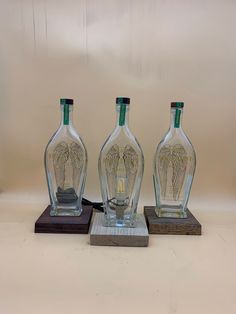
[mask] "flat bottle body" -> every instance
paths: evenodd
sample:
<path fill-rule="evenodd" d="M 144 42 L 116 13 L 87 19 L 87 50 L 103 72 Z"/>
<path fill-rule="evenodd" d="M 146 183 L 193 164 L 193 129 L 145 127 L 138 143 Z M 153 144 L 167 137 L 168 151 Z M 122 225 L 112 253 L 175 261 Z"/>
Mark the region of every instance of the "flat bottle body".
<path fill-rule="evenodd" d="M 105 215 L 104 216 L 104 222 L 105 226 L 128 227 L 135 227 L 136 223 L 136 215 L 144 167 L 144 160 L 141 148 L 137 141 L 130 131 L 126 126 L 117 126 L 113 132 L 106 141 L 101 150 L 99 158 L 99 174 Z"/>
<path fill-rule="evenodd" d="M 75 130 L 71 125 L 61 125 L 60 127 L 50 140 L 45 151 L 45 167 L 49 192 L 51 205 L 51 209 L 50 216 L 79 216 L 82 211 L 82 198 L 84 190 L 86 176 L 87 162 L 87 153 L 83 142 Z"/>
<path fill-rule="evenodd" d="M 196 158 L 194 148 L 182 129 L 183 128 L 170 128 L 168 132 L 159 144 L 156 151 L 154 159 L 154 185 L 156 201 L 156 214 L 160 217 L 187 218 L 186 210 L 196 166 Z"/>

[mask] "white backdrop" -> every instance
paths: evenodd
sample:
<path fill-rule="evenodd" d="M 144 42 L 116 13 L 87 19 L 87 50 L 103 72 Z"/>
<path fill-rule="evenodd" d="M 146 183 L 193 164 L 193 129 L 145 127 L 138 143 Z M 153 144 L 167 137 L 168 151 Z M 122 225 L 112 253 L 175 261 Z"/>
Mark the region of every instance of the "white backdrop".
<path fill-rule="evenodd" d="M 197 155 L 197 170 L 190 199 L 226 199 L 235 195 L 236 183 L 236 169 L 235 165 L 236 153 L 235 137 L 236 129 L 235 83 L 236 73 L 236 21 L 235 17 L 236 1 L 150 0 L 30 0 L 0 0 L 0 99 L 1 113 L 0 117 L 1 143 L 1 189 L 4 196 L 15 192 L 33 200 L 39 194 L 46 203 L 48 198 L 43 162 L 43 151 L 49 139 L 59 124 L 59 97 L 75 98 L 74 122 L 87 147 L 89 160 L 88 171 L 85 193 L 86 197 L 93 199 L 100 199 L 100 191 L 97 170 L 97 163 L 100 147 L 114 127 L 115 121 L 115 96 L 131 96 L 130 127 L 142 146 L 145 157 L 145 170 L 140 202 L 155 202 L 152 183 L 152 162 L 155 149 L 169 125 L 169 102 L 178 100 L 185 102 L 185 111 L 183 121 L 184 129 L 194 145 Z"/>

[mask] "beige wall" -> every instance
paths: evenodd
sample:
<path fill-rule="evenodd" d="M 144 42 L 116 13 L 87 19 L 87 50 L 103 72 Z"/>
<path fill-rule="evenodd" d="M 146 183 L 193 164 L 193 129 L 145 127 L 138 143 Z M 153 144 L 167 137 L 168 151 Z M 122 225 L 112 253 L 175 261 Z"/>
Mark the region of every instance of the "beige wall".
<path fill-rule="evenodd" d="M 43 163 L 43 151 L 50 137 L 57 128 L 59 121 L 59 110 L 58 101 L 60 97 L 72 97 L 76 102 L 74 116 L 75 123 L 88 149 L 89 163 L 86 191 L 86 196 L 92 198 L 100 198 L 100 193 L 97 169 L 97 161 L 100 147 L 114 126 L 115 118 L 114 100 L 117 95 L 131 96 L 130 127 L 142 146 L 145 157 L 145 172 L 141 195 L 141 202 L 154 200 L 152 182 L 152 163 L 155 147 L 169 126 L 169 102 L 175 100 L 183 100 L 186 104 L 183 123 L 184 127 L 194 146 L 197 154 L 197 170 L 192 192 L 192 199 L 211 197 L 234 197 L 236 186 L 236 139 L 236 110 L 235 95 L 236 63 L 236 39 L 235 35 L 236 23 L 236 1 L 210 1 L 177 0 L 173 1 L 149 0 L 137 1 L 115 0 L 0 0 L 0 104 L 1 108 L 0 121 L 1 143 L 1 190 L 8 192 L 41 193 L 48 199 Z"/>

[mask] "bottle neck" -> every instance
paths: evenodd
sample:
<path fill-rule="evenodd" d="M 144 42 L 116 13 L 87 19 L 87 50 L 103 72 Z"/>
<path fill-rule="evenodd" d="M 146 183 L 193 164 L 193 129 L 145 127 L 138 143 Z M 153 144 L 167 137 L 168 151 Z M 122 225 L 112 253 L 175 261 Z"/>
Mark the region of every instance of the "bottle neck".
<path fill-rule="evenodd" d="M 67 104 L 63 104 L 65 105 L 61 105 L 61 126 L 69 126 L 69 125 L 71 126 L 73 122 L 72 116 L 73 112 L 73 105 Z"/>
<path fill-rule="evenodd" d="M 129 105 L 127 104 L 117 104 L 116 107 L 117 116 L 116 123 L 118 127 L 128 127 L 129 115 Z"/>
<path fill-rule="evenodd" d="M 182 130 L 182 120 L 183 112 L 183 108 L 171 108 L 171 114 L 170 129 L 175 130 L 175 131 Z"/>

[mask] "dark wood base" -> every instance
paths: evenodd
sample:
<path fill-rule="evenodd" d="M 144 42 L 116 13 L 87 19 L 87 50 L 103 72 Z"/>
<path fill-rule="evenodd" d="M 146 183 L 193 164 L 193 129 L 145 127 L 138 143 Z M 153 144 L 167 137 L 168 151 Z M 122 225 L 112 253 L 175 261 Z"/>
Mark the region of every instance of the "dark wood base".
<path fill-rule="evenodd" d="M 168 218 L 158 217 L 155 212 L 155 207 L 153 206 L 145 206 L 144 209 L 144 214 L 150 234 L 161 234 L 184 235 L 201 235 L 201 225 L 198 221 L 188 209 L 187 210 L 187 218 Z"/>
<path fill-rule="evenodd" d="M 83 206 L 83 210 L 81 216 L 56 216 L 50 217 L 50 210 L 51 206 L 49 205 L 35 223 L 35 227 L 34 232 L 37 233 L 55 233 L 78 234 L 86 234 L 88 233 L 91 220 L 93 211 L 93 207 L 89 205 L 87 206 Z"/>

